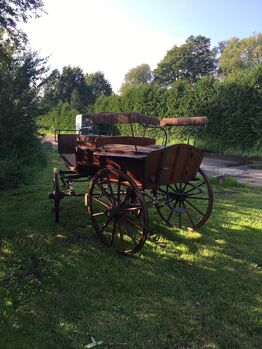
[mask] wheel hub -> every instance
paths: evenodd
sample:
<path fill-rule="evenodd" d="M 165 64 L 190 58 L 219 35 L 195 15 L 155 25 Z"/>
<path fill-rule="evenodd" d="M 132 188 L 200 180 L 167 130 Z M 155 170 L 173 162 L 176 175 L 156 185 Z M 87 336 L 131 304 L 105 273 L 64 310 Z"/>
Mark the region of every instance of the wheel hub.
<path fill-rule="evenodd" d="M 117 206 L 112 206 L 112 208 L 110 208 L 107 212 L 107 216 L 111 218 L 117 218 L 121 216 L 121 211 L 119 207 Z"/>
<path fill-rule="evenodd" d="M 185 193 L 183 190 L 178 190 L 175 192 L 168 192 L 168 199 L 173 200 L 171 201 L 176 200 L 180 202 L 184 201 L 185 199 L 186 194 Z"/>

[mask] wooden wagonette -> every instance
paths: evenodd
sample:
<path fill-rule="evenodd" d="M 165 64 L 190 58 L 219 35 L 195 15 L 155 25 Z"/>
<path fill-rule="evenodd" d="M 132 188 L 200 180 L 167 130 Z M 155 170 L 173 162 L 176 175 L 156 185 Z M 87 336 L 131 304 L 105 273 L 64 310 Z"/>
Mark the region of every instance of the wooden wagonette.
<path fill-rule="evenodd" d="M 54 169 L 54 183 L 53 190 L 48 197 L 54 201 L 55 220 L 59 222 L 60 206 L 60 200 L 66 196 L 79 195 L 84 195 L 93 228 L 103 243 L 124 254 L 132 254 L 140 250 L 144 244 L 149 234 L 149 222 L 148 207 L 154 206 L 162 219 L 169 226 L 200 228 L 208 219 L 212 210 L 213 198 L 212 190 L 207 177 L 200 167 L 204 154 L 204 150 L 188 144 L 180 144 L 166 145 L 166 131 L 167 127 L 201 125 L 207 123 L 207 117 L 175 118 L 163 118 L 160 123 L 155 117 L 143 115 L 139 113 L 102 113 L 85 115 L 88 126 L 80 129 L 78 133 L 72 134 L 57 132 L 58 150 L 62 159 L 67 167 L 66 171 Z M 88 193 L 80 194 L 74 192 L 73 182 L 90 180 Z M 130 136 L 112 135 L 116 124 L 126 124 L 124 128 L 130 127 Z M 148 135 L 152 129 L 163 133 L 164 145 L 157 145 L 155 138 Z M 134 136 L 138 128 L 142 129 L 142 135 Z M 66 191 L 60 190 L 60 179 Z"/>

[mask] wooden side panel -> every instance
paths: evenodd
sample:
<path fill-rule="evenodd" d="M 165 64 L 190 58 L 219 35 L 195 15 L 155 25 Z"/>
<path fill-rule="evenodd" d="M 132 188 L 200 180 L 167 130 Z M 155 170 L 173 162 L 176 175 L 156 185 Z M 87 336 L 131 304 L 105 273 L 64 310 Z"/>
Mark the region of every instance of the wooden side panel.
<path fill-rule="evenodd" d="M 145 171 L 144 170 L 146 157 L 118 157 L 117 154 L 114 156 L 98 156 L 100 165 L 100 168 L 117 169 L 123 172 L 132 178 L 138 186 L 138 187 L 142 188 L 144 180 Z"/>
<path fill-rule="evenodd" d="M 204 154 L 204 150 L 190 145 L 184 144 L 177 144 L 166 148 L 163 153 L 162 164 L 161 163 L 162 171 L 159 177 L 159 185 L 165 184 L 169 184 L 179 182 L 192 180 L 196 175 L 202 161 Z"/>
<path fill-rule="evenodd" d="M 75 134 L 58 134 L 58 152 L 61 154 L 74 154 L 75 152 L 75 148 L 77 144 L 77 135 Z"/>

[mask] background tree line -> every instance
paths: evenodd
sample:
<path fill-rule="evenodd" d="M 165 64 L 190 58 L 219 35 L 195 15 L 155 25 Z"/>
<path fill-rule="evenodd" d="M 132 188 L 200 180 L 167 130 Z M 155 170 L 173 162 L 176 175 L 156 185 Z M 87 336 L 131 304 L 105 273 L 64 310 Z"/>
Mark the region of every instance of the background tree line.
<path fill-rule="evenodd" d="M 39 119 L 41 123 L 57 128 L 74 128 L 76 112 L 137 111 L 158 117 L 173 116 L 207 115 L 210 123 L 202 134 L 202 142 L 214 151 L 223 151 L 228 150 L 241 152 L 258 153 L 261 149 L 262 122 L 261 89 L 262 49 L 262 34 L 255 34 L 248 38 L 241 39 L 233 38 L 227 41 L 221 42 L 217 48 L 212 48 L 210 40 L 203 36 L 190 36 L 183 45 L 173 47 L 159 63 L 153 72 L 148 64 L 142 64 L 128 71 L 121 87 L 119 95 L 113 94 L 109 82 L 105 80 L 102 73 L 84 75 L 79 68 L 65 67 L 61 75 L 52 82 L 49 89 L 46 84 L 43 101 L 49 106 L 52 98 L 56 98 L 53 109 Z M 71 86 L 71 81 L 81 82 L 81 88 L 76 84 Z M 68 79 L 77 71 L 78 78 Z M 172 132 L 185 132 L 181 128 Z M 99 85 L 97 81 L 98 75 L 100 79 Z M 80 91 L 86 91 L 86 95 Z M 91 85 L 89 78 L 93 81 Z"/>

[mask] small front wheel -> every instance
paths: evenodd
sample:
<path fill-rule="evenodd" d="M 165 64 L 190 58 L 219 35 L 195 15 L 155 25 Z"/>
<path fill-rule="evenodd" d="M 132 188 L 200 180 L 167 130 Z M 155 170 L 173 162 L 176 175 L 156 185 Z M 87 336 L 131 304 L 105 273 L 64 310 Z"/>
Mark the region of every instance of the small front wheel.
<path fill-rule="evenodd" d="M 115 248 L 119 252 L 126 255 L 130 255 L 136 253 L 143 247 L 148 235 L 148 211 L 142 194 L 136 183 L 128 176 L 119 170 L 106 168 L 101 170 L 92 178 L 89 189 L 88 200 L 88 209 L 91 219 L 91 223 L 99 238 L 106 246 Z"/>

